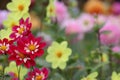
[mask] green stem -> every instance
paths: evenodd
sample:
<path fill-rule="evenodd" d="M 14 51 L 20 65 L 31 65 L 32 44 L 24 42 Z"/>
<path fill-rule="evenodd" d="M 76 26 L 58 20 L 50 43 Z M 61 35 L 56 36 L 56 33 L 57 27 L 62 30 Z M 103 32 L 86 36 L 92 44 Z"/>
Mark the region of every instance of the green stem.
<path fill-rule="evenodd" d="M 5 69 L 7 65 L 8 61 L 7 58 L 8 60 L 6 52 L 4 55 L 3 53 L 4 59 L 4 64 L 2 64 L 3 68 L 3 74 L 2 72 L 3 76 L 3 78 L 2 76 L 3 80 L 5 80 Z"/>
<path fill-rule="evenodd" d="M 98 30 L 98 44 L 99 50 L 99 54 L 101 58 L 100 57 L 101 61 L 100 59 L 100 64 L 102 64 L 102 52 L 100 40 L 100 32 Z M 104 79 L 103 78 L 103 70 L 101 65 L 100 70 L 100 77 L 101 79 L 100 80 Z"/>
<path fill-rule="evenodd" d="M 21 66 L 19 68 L 17 65 L 18 75 L 18 80 L 20 80 L 20 76 Z"/>
<path fill-rule="evenodd" d="M 111 74 L 113 69 L 112 62 L 112 56 L 110 48 L 109 50 L 109 62 L 110 72 Z"/>
<path fill-rule="evenodd" d="M 102 64 L 102 52 L 101 45 L 102 47 L 100 40 L 100 30 L 99 32 L 100 28 L 98 22 L 97 24 L 98 20 L 98 15 L 96 15 L 96 26 L 98 27 L 97 31 L 97 35 L 98 43 L 99 52 L 98 52 L 101 58 L 100 63 L 101 64 Z M 100 69 L 100 80 L 103 80 L 103 70 L 101 65 Z"/>
<path fill-rule="evenodd" d="M 5 80 L 5 65 L 3 65 L 3 80 Z"/>

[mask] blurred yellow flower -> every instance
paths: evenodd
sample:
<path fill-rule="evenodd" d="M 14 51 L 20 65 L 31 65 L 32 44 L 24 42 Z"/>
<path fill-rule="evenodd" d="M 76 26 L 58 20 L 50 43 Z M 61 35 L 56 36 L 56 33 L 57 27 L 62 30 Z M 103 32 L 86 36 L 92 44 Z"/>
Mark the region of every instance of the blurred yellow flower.
<path fill-rule="evenodd" d="M 5 73 L 13 72 L 14 73 L 18 76 L 18 72 L 16 64 L 13 60 L 12 62 L 10 62 L 9 66 L 5 68 Z M 20 80 L 23 80 L 25 75 L 26 75 L 28 71 L 25 67 L 21 66 L 20 73 Z M 20 67 L 19 65 L 18 68 Z"/>
<path fill-rule="evenodd" d="M 1 72 L 3 68 L 1 64 L 0 66 L 0 70 Z"/>
<path fill-rule="evenodd" d="M 3 22 L 4 27 L 7 28 L 11 28 L 16 25 L 18 25 L 19 21 L 19 18 L 11 14 L 9 14 L 7 19 Z"/>
<path fill-rule="evenodd" d="M 117 74 L 115 71 L 112 73 L 111 80 L 120 80 L 120 73 Z"/>
<path fill-rule="evenodd" d="M 64 69 L 66 66 L 66 62 L 68 61 L 69 57 L 70 56 L 72 52 L 70 48 L 67 48 L 68 43 L 66 42 L 68 41 L 64 41 L 60 43 L 60 44 L 56 42 L 53 42 L 51 46 L 47 49 L 48 54 L 46 58 L 47 61 L 52 63 L 52 68 L 54 68 L 54 69 L 58 67 L 61 69 Z"/>
<path fill-rule="evenodd" d="M 98 72 L 94 72 L 88 75 L 88 76 L 81 79 L 82 80 L 97 80 L 96 77 L 98 76 Z"/>
<path fill-rule="evenodd" d="M 19 19 L 23 17 L 24 16 L 28 15 L 29 16 L 28 14 L 29 8 L 31 1 L 32 0 L 11 0 L 13 1 L 7 4 L 7 9 L 11 11 L 10 15 L 11 14 L 12 14 L 18 17 L 19 17 Z"/>
<path fill-rule="evenodd" d="M 103 53 L 102 56 L 102 58 L 100 58 L 101 61 L 105 63 L 108 63 L 109 62 L 109 58 L 107 54 L 105 53 Z"/>
<path fill-rule="evenodd" d="M 4 29 L 0 30 L 0 39 L 4 39 L 5 38 L 10 39 L 10 37 L 9 37 L 12 31 L 11 28 L 7 28 L 9 29 Z"/>
<path fill-rule="evenodd" d="M 49 19 L 51 17 L 55 17 L 55 7 L 54 0 L 49 0 L 49 5 L 47 7 L 47 13 L 46 15 Z"/>

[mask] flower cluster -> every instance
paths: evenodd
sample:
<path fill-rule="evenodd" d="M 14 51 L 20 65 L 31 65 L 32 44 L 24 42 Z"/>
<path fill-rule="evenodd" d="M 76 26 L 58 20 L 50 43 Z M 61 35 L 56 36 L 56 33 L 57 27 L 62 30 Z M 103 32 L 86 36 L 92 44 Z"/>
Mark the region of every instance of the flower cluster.
<path fill-rule="evenodd" d="M 28 68 L 32 67 L 30 66 L 35 66 L 35 61 L 33 60 L 37 57 L 38 57 L 42 56 L 44 52 L 43 48 L 45 47 L 45 43 L 43 42 L 42 41 L 41 37 L 35 38 L 32 34 L 30 30 L 31 26 L 31 23 L 29 23 L 29 18 L 27 18 L 24 22 L 24 19 L 21 19 L 20 21 L 20 25 L 17 26 L 17 25 L 12 28 L 12 32 L 10 36 L 13 40 L 7 41 L 9 40 L 5 38 L 5 39 L 2 40 L 4 41 L 0 40 L 1 45 L 0 43 L 0 52 L 4 54 L 4 53 L 8 53 L 9 55 L 9 60 L 13 60 L 16 61 L 16 64 L 19 65 L 23 64 Z M 16 44 L 11 44 L 14 42 Z"/>
<path fill-rule="evenodd" d="M 82 6 L 80 1 L 78 0 L 35 0 L 11 0 L 7 5 L 8 11 L 5 12 L 0 10 L 0 19 L 1 17 L 0 26 L 0 80 L 45 80 L 84 80 L 106 80 L 104 79 L 119 80 L 120 78 L 119 68 L 120 60 L 120 54 L 116 54 L 120 52 L 120 7 L 119 9 L 120 3 L 118 2 L 113 3 L 108 5 L 105 4 L 108 2 L 102 3 L 105 1 L 95 0 L 90 0 L 86 1 L 84 5 Z M 32 6 L 34 6 L 35 2 L 39 2 L 35 6 L 32 12 Z M 106 12 L 110 5 L 111 5 L 109 12 Z M 79 3 L 82 10 L 79 11 Z M 39 11 L 39 15 L 35 14 Z M 114 14 L 107 14 L 111 12 Z M 38 26 L 40 29 L 39 31 Z M 50 77 L 49 75 L 50 72 Z"/>
<path fill-rule="evenodd" d="M 12 2 L 8 3 L 7 7 L 10 12 L 8 15 L 8 19 L 3 22 L 5 27 L 5 29 L 2 29 L 0 32 L 0 53 L 1 55 L 5 55 L 8 59 L 10 63 L 10 66 L 8 67 L 6 67 L 5 72 L 9 74 L 12 78 L 12 80 L 22 80 L 26 73 L 21 77 L 20 71 L 21 73 L 24 68 L 21 67 L 25 67 L 26 70 L 30 68 L 35 67 L 36 65 L 35 59 L 42 56 L 44 53 L 44 48 L 46 45 L 46 43 L 41 40 L 43 40 L 42 37 L 36 37 L 32 34 L 31 30 L 32 24 L 30 20 L 28 10 L 29 10 L 30 2 L 32 1 L 28 0 L 16 0 L 18 1 L 12 0 Z M 29 72 L 28 78 L 25 80 L 46 80 L 49 72 L 47 68 L 42 68 L 40 71 L 38 68 L 34 68 L 36 69 L 33 69 L 33 72 Z M 9 70 L 9 67 L 12 68 L 10 67 L 14 68 L 15 71 L 13 71 Z M 5 60 L 5 61 L 9 62 L 6 60 Z M 7 35 L 6 33 L 7 30 Z"/>
<path fill-rule="evenodd" d="M 15 61 L 17 65 L 18 66 L 23 65 L 27 68 L 28 68 L 32 67 L 36 65 L 35 60 L 37 57 L 41 57 L 44 53 L 43 47 L 44 48 L 46 44 L 45 42 L 42 42 L 42 38 L 40 37 L 35 38 L 37 37 L 33 37 L 35 36 L 31 33 L 30 28 L 31 28 L 31 24 L 29 19 L 28 17 L 25 21 L 23 18 L 20 20 L 20 24 L 15 26 L 13 26 L 11 36 L 10 34 L 10 38 L 13 40 L 9 40 L 6 38 L 2 39 L 4 40 L 0 39 L 0 54 L 4 54 L 4 55 L 8 54 L 8 59 L 11 61 Z M 40 80 L 44 80 L 46 79 L 42 79 Z M 48 72 L 47 73 L 48 75 Z"/>

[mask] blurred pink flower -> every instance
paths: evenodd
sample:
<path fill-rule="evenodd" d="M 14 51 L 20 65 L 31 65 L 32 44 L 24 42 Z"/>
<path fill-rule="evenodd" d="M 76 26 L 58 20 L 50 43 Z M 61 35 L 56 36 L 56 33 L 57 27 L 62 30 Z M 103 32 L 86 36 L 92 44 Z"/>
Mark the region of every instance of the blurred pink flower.
<path fill-rule="evenodd" d="M 77 21 L 78 20 L 72 19 L 68 20 L 66 20 L 65 24 L 64 22 L 65 30 L 66 34 L 76 34 L 81 32 L 81 29 Z"/>
<path fill-rule="evenodd" d="M 78 22 L 77 25 L 78 23 L 81 28 L 83 32 L 87 32 L 92 30 L 94 26 L 94 17 L 92 15 L 85 13 L 83 13 L 83 15 L 82 13 L 78 19 Z"/>
<path fill-rule="evenodd" d="M 118 26 L 108 22 L 100 29 L 100 34 L 101 32 L 100 37 L 101 43 L 105 45 L 115 45 L 119 43 L 120 37 L 119 38 L 120 34 L 120 27 L 118 27 Z"/>
<path fill-rule="evenodd" d="M 114 46 L 112 49 L 113 52 L 120 52 L 120 46 Z"/>
<path fill-rule="evenodd" d="M 98 15 L 97 24 L 101 25 L 107 22 L 107 16 L 102 15 Z"/>
<path fill-rule="evenodd" d="M 65 6 L 63 2 L 56 1 L 55 4 L 55 9 L 57 21 L 60 23 L 64 21 L 65 19 L 69 17 L 68 10 L 67 12 L 67 7 Z"/>
<path fill-rule="evenodd" d="M 119 13 L 120 15 L 120 2 L 115 2 L 112 4 L 112 8 L 111 9 L 113 13 L 118 15 Z"/>
<path fill-rule="evenodd" d="M 117 26 L 120 26 L 120 17 L 118 16 L 110 15 L 108 18 L 107 22 L 113 24 Z"/>
<path fill-rule="evenodd" d="M 0 10 L 0 29 L 4 28 L 3 27 L 3 22 L 6 18 L 7 20 L 8 11 L 4 10 Z"/>

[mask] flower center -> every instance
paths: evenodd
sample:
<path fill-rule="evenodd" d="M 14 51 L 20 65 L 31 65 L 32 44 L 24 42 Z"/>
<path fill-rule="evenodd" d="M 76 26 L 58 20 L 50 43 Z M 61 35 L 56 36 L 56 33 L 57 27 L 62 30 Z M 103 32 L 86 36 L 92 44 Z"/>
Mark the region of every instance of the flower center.
<path fill-rule="evenodd" d="M 19 34 L 22 34 L 24 30 L 24 28 L 20 28 L 18 31 Z"/>
<path fill-rule="evenodd" d="M 29 50 L 34 51 L 36 49 L 35 45 L 31 44 L 28 46 Z"/>
<path fill-rule="evenodd" d="M 87 21 L 85 21 L 84 24 L 87 25 L 90 23 Z"/>
<path fill-rule="evenodd" d="M 50 8 L 49 12 L 50 11 L 51 14 L 53 12 L 53 8 Z"/>
<path fill-rule="evenodd" d="M 59 59 L 60 58 L 62 57 L 62 53 L 61 52 L 57 52 L 56 55 Z"/>
<path fill-rule="evenodd" d="M 11 25 L 11 27 L 14 27 L 16 25 L 15 22 L 12 22 Z"/>
<path fill-rule="evenodd" d="M 35 77 L 35 80 L 42 80 L 43 77 L 40 75 L 39 75 Z"/>
<path fill-rule="evenodd" d="M 86 80 L 91 80 L 88 78 L 86 78 Z"/>
<path fill-rule="evenodd" d="M 8 48 L 6 46 L 2 45 L 0 48 L 0 49 L 4 51 Z"/>
<path fill-rule="evenodd" d="M 24 57 L 25 59 L 25 55 L 22 53 L 17 54 L 19 55 L 19 57 L 23 59 Z"/>
<path fill-rule="evenodd" d="M 18 7 L 18 10 L 23 11 L 24 7 L 21 3 Z"/>

